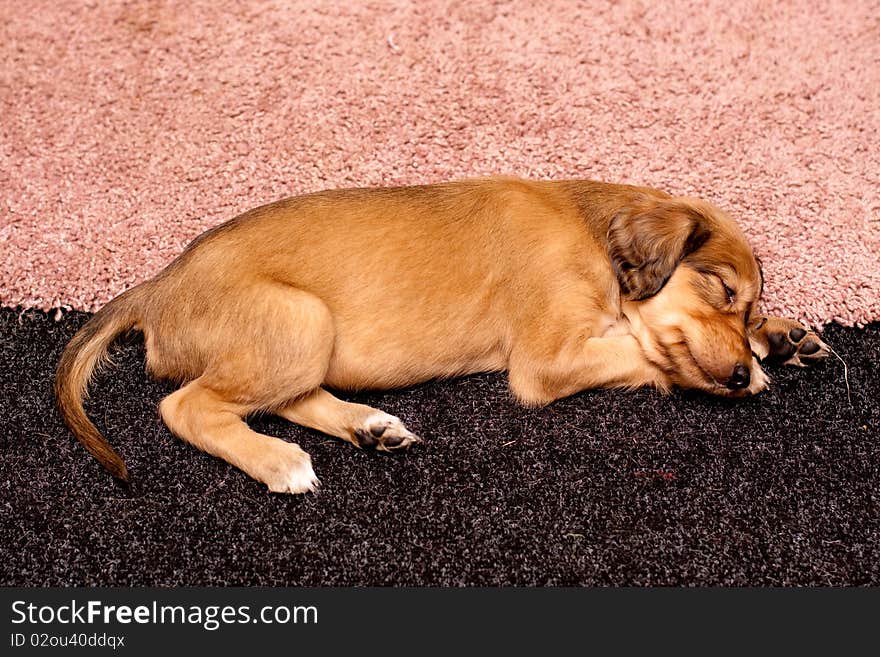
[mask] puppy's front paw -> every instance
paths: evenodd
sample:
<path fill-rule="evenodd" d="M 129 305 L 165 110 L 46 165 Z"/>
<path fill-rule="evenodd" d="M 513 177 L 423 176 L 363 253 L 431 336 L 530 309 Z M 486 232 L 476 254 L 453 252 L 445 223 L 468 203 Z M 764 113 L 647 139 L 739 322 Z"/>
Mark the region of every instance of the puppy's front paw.
<path fill-rule="evenodd" d="M 396 451 L 404 449 L 417 442 L 421 442 L 421 438 L 410 432 L 399 419 L 386 413 L 378 412 L 365 420 L 363 426 L 354 430 L 354 443 L 363 448 L 374 448 L 380 451 Z"/>
<path fill-rule="evenodd" d="M 754 354 L 761 360 L 768 360 L 801 367 L 813 365 L 829 355 L 829 347 L 814 333 L 795 320 L 762 316 L 754 319 L 749 330 L 750 345 Z"/>

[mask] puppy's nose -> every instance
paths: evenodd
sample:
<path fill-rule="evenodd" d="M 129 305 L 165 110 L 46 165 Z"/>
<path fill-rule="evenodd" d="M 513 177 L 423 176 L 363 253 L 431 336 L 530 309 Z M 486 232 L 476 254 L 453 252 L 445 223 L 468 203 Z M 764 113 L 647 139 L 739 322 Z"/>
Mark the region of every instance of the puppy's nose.
<path fill-rule="evenodd" d="M 750 372 L 748 368 L 741 363 L 737 363 L 726 383 L 728 388 L 733 390 L 745 388 L 750 384 Z"/>

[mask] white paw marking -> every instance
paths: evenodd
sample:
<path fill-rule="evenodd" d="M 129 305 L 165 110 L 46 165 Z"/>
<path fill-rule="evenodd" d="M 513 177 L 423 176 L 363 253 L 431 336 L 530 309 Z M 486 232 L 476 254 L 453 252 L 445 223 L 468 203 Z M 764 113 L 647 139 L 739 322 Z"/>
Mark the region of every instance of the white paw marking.
<path fill-rule="evenodd" d="M 770 378 L 762 368 L 759 363 L 757 358 L 753 357 L 752 361 L 751 380 L 750 384 L 747 390 L 748 394 L 756 394 L 768 388 L 770 382 Z"/>
<path fill-rule="evenodd" d="M 289 453 L 281 458 L 281 462 L 274 465 L 272 474 L 264 480 L 271 492 L 296 494 L 310 492 L 314 492 L 320 484 L 316 476 L 311 463 L 311 459 L 308 454 L 295 445 L 288 445 L 292 449 L 284 450 Z"/>

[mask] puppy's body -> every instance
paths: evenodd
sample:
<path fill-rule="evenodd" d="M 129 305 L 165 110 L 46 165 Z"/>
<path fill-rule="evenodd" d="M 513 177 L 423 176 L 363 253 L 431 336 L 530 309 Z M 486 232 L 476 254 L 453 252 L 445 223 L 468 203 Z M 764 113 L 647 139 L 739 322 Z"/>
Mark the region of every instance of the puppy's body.
<path fill-rule="evenodd" d="M 274 303 L 291 294 L 290 304 L 302 303 L 302 292 L 332 318 L 333 346 L 323 383 L 338 388 L 391 388 L 440 377 L 507 368 L 515 336 L 535 331 L 533 325 L 560 324 L 558 333 L 568 335 L 574 326 L 597 335 L 620 315 L 619 293 L 606 254 L 570 200 L 559 194 L 560 184 L 511 181 L 468 182 L 434 186 L 333 191 L 293 198 L 256 209 L 201 237 L 148 288 L 162 302 L 150 305 L 143 321 L 151 370 L 160 377 L 200 377 L 207 354 L 226 354 L 242 334 L 215 328 L 231 315 L 258 332 L 266 327 L 253 326 L 259 299 L 271 297 Z M 194 369 L 181 372 L 179 363 L 193 363 L 194 352 L 205 352 Z M 285 338 L 294 349 L 299 325 Z"/>
<path fill-rule="evenodd" d="M 747 243 L 732 221 L 712 206 L 649 189 L 584 181 L 530 182 L 514 179 L 487 179 L 418 187 L 331 191 L 293 198 L 258 208 L 200 236 L 158 277 L 118 297 L 98 313 L 72 340 L 61 361 L 56 387 L 60 408 L 75 434 L 118 478 L 127 476 L 122 461 L 83 414 L 81 402 L 90 375 L 115 336 L 133 327 L 144 332 L 149 372 L 186 384 L 162 402 L 160 410 L 171 431 L 199 447 L 228 460 L 277 491 L 300 492 L 316 485 L 308 456 L 298 446 L 252 432 L 241 418 L 265 410 L 364 446 L 398 450 L 418 440 L 396 418 L 364 406 L 339 401 L 321 388 L 392 388 L 437 378 L 491 370 L 508 370 L 512 393 L 525 404 L 542 404 L 586 388 L 604 386 L 683 385 L 725 394 L 759 391 L 766 383 L 752 356 L 746 322 L 760 291 L 760 274 Z M 726 303 L 720 291 L 735 283 L 738 298 Z M 748 379 L 728 385 L 744 367 Z"/>

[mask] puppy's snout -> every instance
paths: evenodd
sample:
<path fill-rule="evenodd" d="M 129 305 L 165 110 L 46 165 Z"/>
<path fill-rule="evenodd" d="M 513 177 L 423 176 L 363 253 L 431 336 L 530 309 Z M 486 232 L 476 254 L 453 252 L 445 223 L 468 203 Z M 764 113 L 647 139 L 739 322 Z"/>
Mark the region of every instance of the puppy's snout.
<path fill-rule="evenodd" d="M 726 383 L 727 387 L 732 390 L 736 390 L 745 388 L 749 386 L 751 379 L 749 368 L 741 363 L 737 363 Z"/>

